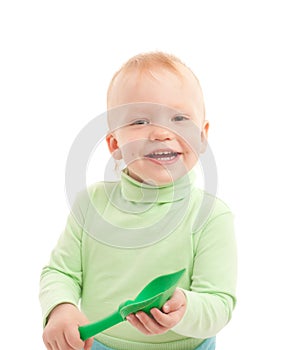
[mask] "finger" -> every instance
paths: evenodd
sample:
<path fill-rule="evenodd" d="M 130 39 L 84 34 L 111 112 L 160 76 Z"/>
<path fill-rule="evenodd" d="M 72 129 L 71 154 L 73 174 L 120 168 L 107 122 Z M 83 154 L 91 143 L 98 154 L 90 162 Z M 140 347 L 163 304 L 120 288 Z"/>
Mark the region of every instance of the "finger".
<path fill-rule="evenodd" d="M 168 313 L 175 311 L 182 307 L 182 306 L 186 304 L 186 298 L 184 294 L 181 290 L 177 288 L 170 299 L 163 305 L 162 310 L 163 312 Z"/>
<path fill-rule="evenodd" d="M 78 328 L 74 329 L 73 328 L 71 329 L 67 329 L 64 333 L 64 339 L 65 341 L 72 350 L 82 349 L 84 345 L 84 343 L 80 338 L 80 334 L 78 330 Z"/>
<path fill-rule="evenodd" d="M 133 314 L 129 315 L 126 318 L 131 325 L 136 328 L 141 332 L 146 335 L 150 335 L 151 334 L 143 325 L 137 317 Z"/>
<path fill-rule="evenodd" d="M 146 329 L 152 334 L 162 334 L 168 331 L 168 328 L 165 327 L 160 324 L 154 319 L 148 315 L 144 312 L 140 312 L 136 313 L 136 316 L 144 327 Z"/>
<path fill-rule="evenodd" d="M 77 350 L 78 348 L 76 349 L 70 346 L 67 342 L 64 336 L 57 341 L 56 342 L 56 348 L 54 349 L 59 350 Z"/>
<path fill-rule="evenodd" d="M 59 337 L 59 338 L 55 340 L 55 345 L 54 350 L 76 350 L 79 348 L 75 348 L 71 346 L 68 344 L 64 335 L 63 333 L 63 335 Z"/>
<path fill-rule="evenodd" d="M 49 343 L 45 343 L 44 341 L 45 346 L 47 350 L 53 350 L 51 344 Z"/>
<path fill-rule="evenodd" d="M 53 348 L 51 342 L 46 338 L 48 338 L 46 334 L 46 332 L 44 332 L 42 336 L 42 339 L 46 348 L 48 349 L 46 350 L 53 350 Z"/>
<path fill-rule="evenodd" d="M 62 349 L 57 341 L 55 341 L 53 349 L 56 350 L 62 350 Z"/>
<path fill-rule="evenodd" d="M 94 340 L 94 338 L 90 338 L 86 340 L 85 343 L 84 350 L 91 350 Z"/>
<path fill-rule="evenodd" d="M 50 343 L 46 338 L 45 333 L 43 333 L 42 338 L 44 344 L 47 350 L 52 350 L 52 347 Z"/>
<path fill-rule="evenodd" d="M 157 323 L 163 327 L 170 329 L 176 325 L 182 318 L 185 312 L 186 308 L 185 304 L 184 306 L 183 306 L 179 309 L 168 314 L 162 313 L 159 309 L 155 308 L 151 309 L 150 311 L 153 317 Z"/>
<path fill-rule="evenodd" d="M 44 331 L 43 336 L 43 341 L 47 349 L 48 350 L 61 350 L 61 349 L 60 345 L 63 344 L 64 346 L 65 341 L 63 335 L 58 337 L 59 336 L 55 336 L 52 331 L 50 332 Z"/>
<path fill-rule="evenodd" d="M 48 350 L 61 350 L 60 346 L 59 345 L 58 341 L 54 340 L 54 341 L 47 343 L 45 343 L 46 346 Z"/>

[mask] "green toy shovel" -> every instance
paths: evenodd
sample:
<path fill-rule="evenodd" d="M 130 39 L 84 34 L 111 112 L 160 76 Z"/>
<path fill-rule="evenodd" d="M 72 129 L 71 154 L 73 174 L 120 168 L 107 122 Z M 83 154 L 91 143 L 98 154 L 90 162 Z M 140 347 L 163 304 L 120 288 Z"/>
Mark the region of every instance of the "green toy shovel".
<path fill-rule="evenodd" d="M 176 287 L 179 280 L 185 271 L 185 269 L 173 273 L 160 276 L 149 282 L 143 290 L 138 294 L 134 300 L 128 300 L 120 304 L 117 311 L 103 319 L 99 321 L 79 327 L 80 336 L 83 341 L 125 320 L 128 315 L 139 311 L 143 311 L 149 313 L 152 308 L 161 308 L 164 304 L 172 295 Z"/>

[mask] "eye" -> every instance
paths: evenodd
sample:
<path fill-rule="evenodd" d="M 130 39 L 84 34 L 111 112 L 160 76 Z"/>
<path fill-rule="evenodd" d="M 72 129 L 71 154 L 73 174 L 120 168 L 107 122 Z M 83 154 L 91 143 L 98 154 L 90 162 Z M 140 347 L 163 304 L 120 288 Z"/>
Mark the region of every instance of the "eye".
<path fill-rule="evenodd" d="M 149 120 L 145 119 L 138 119 L 130 123 L 130 125 L 146 125 L 150 123 Z"/>
<path fill-rule="evenodd" d="M 185 115 L 177 115 L 173 117 L 172 117 L 171 121 L 176 122 L 187 121 L 191 119 L 187 116 Z"/>

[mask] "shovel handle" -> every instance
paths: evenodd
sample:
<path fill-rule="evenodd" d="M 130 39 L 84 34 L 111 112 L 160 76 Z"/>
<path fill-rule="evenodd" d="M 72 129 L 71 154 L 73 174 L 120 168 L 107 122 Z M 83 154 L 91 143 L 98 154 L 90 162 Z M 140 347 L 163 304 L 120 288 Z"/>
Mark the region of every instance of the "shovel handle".
<path fill-rule="evenodd" d="M 112 314 L 96 322 L 85 325 L 79 327 L 80 338 L 84 341 L 89 338 L 113 326 L 123 321 L 124 321 L 118 310 Z"/>

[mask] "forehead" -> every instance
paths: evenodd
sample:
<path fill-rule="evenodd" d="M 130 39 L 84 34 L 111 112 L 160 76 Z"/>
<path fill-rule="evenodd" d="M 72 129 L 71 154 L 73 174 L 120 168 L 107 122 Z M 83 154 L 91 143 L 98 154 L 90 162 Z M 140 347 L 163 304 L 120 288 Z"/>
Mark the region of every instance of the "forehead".
<path fill-rule="evenodd" d="M 149 103 L 163 105 L 181 112 L 197 116 L 202 113 L 203 105 L 203 98 L 201 89 L 199 83 L 193 74 L 188 68 L 181 66 L 178 71 L 174 71 L 160 67 L 155 67 L 142 71 L 136 69 L 132 69 L 125 72 L 121 72 L 116 78 L 114 82 L 109 96 L 108 107 L 112 108 L 131 103 Z"/>

